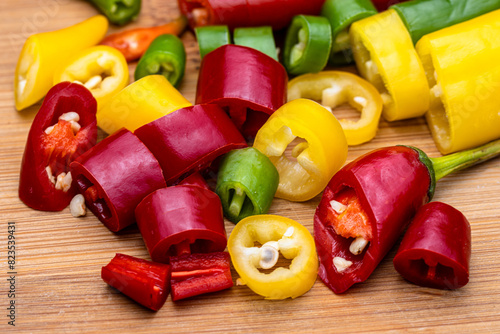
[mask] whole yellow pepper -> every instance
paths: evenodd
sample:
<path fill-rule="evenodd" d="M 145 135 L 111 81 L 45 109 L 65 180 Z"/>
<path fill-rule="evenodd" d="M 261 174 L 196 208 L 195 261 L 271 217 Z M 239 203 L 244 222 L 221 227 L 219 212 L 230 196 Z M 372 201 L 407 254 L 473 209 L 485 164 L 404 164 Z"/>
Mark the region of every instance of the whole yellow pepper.
<path fill-rule="evenodd" d="M 353 23 L 350 30 L 350 37 L 354 57 L 359 73 L 379 90 L 384 101 L 383 117 L 389 121 L 393 121 L 417 117 L 424 115 L 429 106 L 428 86 L 424 70 L 413 44 L 410 34 L 395 10 L 391 9 L 386 11 Z"/>
<path fill-rule="evenodd" d="M 431 104 L 426 116 L 427 122 L 437 146 L 442 154 L 446 154 L 478 146 L 500 137 L 500 100 L 498 96 L 500 89 L 500 9 L 476 18 L 424 36 L 417 44 L 417 50 L 422 60 L 430 87 Z"/>
<path fill-rule="evenodd" d="M 104 131 L 109 134 L 113 133 L 123 127 L 133 131 L 143 125 L 181 108 L 187 107 L 192 105 L 163 75 L 149 75 L 138 80 L 123 89 L 102 105 L 97 112 L 97 125 Z"/>
<path fill-rule="evenodd" d="M 63 29 L 49 32 L 38 33 L 30 36 L 26 41 L 21 51 L 16 68 L 14 80 L 14 91 L 16 110 L 22 110 L 34 104 L 44 97 L 52 86 L 54 73 L 58 66 L 72 56 L 82 50 L 97 44 L 102 40 L 108 28 L 108 21 L 103 15 L 97 15 L 82 22 Z"/>

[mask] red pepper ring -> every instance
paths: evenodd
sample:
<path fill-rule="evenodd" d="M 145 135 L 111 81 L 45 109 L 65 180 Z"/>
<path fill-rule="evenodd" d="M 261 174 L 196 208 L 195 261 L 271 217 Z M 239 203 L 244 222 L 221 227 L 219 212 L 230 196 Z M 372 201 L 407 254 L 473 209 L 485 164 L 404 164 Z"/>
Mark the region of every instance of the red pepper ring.
<path fill-rule="evenodd" d="M 70 189 L 58 187 L 58 179 L 67 175 L 69 171 L 69 164 L 80 155 L 95 145 L 97 138 L 97 131 L 96 118 L 97 102 L 88 89 L 81 85 L 67 82 L 62 82 L 51 88 L 44 100 L 31 126 L 22 160 L 19 185 L 19 197 L 25 204 L 34 209 L 48 211 L 60 211 L 67 207 L 76 192 L 76 188 L 71 180 L 66 180 Z M 75 112 L 78 116 L 78 120 L 68 121 L 63 118 L 70 112 Z"/>
<path fill-rule="evenodd" d="M 469 222 L 461 212 L 445 203 L 437 202 L 431 202 L 420 208 L 405 234 L 398 251 L 393 261 L 395 269 L 407 280 L 415 284 L 422 286 L 441 289 L 457 289 L 467 284 L 469 280 L 469 263 L 471 255 L 471 230 Z"/>
<path fill-rule="evenodd" d="M 167 263 L 169 256 L 197 253 L 206 253 L 222 251 L 226 248 L 227 241 L 222 212 L 222 208 L 219 197 L 212 191 L 194 185 L 180 185 L 157 190 L 145 198 L 136 208 L 135 213 L 140 231 L 152 260 L 156 262 Z"/>

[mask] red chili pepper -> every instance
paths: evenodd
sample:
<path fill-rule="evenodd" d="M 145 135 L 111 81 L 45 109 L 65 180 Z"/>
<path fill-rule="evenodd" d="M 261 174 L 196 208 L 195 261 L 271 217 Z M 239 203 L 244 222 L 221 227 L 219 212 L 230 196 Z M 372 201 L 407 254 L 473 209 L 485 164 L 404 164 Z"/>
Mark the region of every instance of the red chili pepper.
<path fill-rule="evenodd" d="M 252 137 L 265 122 L 271 114 L 285 103 L 287 99 L 287 89 L 288 79 L 286 71 L 282 65 L 270 57 L 254 49 L 242 46 L 232 45 L 225 45 L 209 53 L 203 58 L 200 69 L 197 86 L 196 99 L 196 104 L 209 103 L 217 104 L 227 111 L 236 127 L 246 136 Z"/>
<path fill-rule="evenodd" d="M 179 35 L 183 32 L 187 25 L 187 20 L 185 16 L 181 16 L 174 20 L 163 25 L 152 27 L 131 29 L 112 34 L 105 37 L 100 43 L 102 45 L 107 45 L 115 48 L 122 52 L 128 62 L 139 59 L 144 53 L 155 38 L 163 34 L 168 34 Z"/>
<path fill-rule="evenodd" d="M 213 160 L 233 149 L 246 147 L 247 145 L 244 139 L 221 108 L 215 105 L 196 105 L 177 110 L 139 128 L 134 132 L 137 136 L 157 158 L 162 168 L 168 185 L 174 184 L 179 180 L 190 174 L 208 168 Z"/>
<path fill-rule="evenodd" d="M 232 29 L 237 27 L 252 26 L 272 26 L 273 29 L 280 29 L 287 26 L 295 15 L 303 14 L 308 15 L 319 15 L 323 4 L 324 0 L 310 0 L 308 1 L 300 0 L 205 0 L 178 0 L 179 6 L 182 13 L 188 17 L 189 23 L 192 28 L 204 25 L 227 25 Z"/>
<path fill-rule="evenodd" d="M 207 253 L 221 251 L 225 249 L 227 241 L 222 212 L 222 208 L 219 197 L 212 191 L 197 186 L 185 185 L 180 185 L 157 190 L 148 196 L 136 207 L 135 214 L 139 228 L 152 260 L 156 262 L 167 263 L 169 256 L 197 253 Z"/>
<path fill-rule="evenodd" d="M 396 270 L 407 280 L 421 286 L 442 289 L 454 289 L 459 288 L 467 284 L 469 279 L 469 264 L 471 253 L 471 230 L 469 222 L 461 212 L 445 203 L 437 202 L 431 202 L 420 208 L 406 232 L 398 251 L 393 261 Z"/>
<path fill-rule="evenodd" d="M 171 271 L 170 266 L 166 264 L 156 263 L 126 255 L 117 253 L 108 265 L 102 267 L 101 274 L 102 279 L 108 284 L 142 305 L 152 310 L 157 311 L 164 305 L 170 291 L 170 283 Z"/>
<path fill-rule="evenodd" d="M 213 253 L 185 255 L 170 257 L 170 264 L 172 269 L 171 290 L 172 300 L 175 301 L 206 293 L 227 289 L 233 286 L 233 283 L 230 270 L 230 260 L 229 253 L 225 252 L 217 252 Z"/>
<path fill-rule="evenodd" d="M 195 172 L 184 179 L 180 181 L 178 185 L 186 185 L 197 186 L 203 188 L 207 190 L 210 190 L 208 184 L 201 174 L 199 172 Z"/>
<path fill-rule="evenodd" d="M 80 155 L 95 145 L 97 138 L 96 114 L 97 102 L 88 89 L 81 85 L 67 82 L 62 82 L 50 89 L 31 126 L 22 161 L 19 185 L 19 197 L 25 204 L 34 209 L 48 211 L 60 211 L 67 207 L 76 192 L 76 188 L 72 184 L 72 178 L 69 172 L 69 164 Z"/>
<path fill-rule="evenodd" d="M 135 208 L 144 197 L 156 190 L 166 186 L 162 171 L 157 160 L 142 142 L 129 130 L 121 129 L 106 138 L 71 164 L 71 169 L 79 191 L 84 195 L 86 204 L 98 219 L 113 232 L 119 231 L 135 222 L 134 213 Z"/>

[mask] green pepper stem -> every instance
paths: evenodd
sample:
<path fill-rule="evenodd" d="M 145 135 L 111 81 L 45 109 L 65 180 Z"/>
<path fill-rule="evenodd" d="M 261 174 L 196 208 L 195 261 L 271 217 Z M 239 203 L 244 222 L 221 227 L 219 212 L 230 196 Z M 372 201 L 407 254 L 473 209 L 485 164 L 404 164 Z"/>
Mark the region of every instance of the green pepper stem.
<path fill-rule="evenodd" d="M 436 180 L 438 180 L 451 173 L 494 158 L 500 154 L 500 139 L 469 150 L 459 152 L 445 156 L 433 158 L 430 158 L 434 169 Z"/>
<path fill-rule="evenodd" d="M 240 188 L 236 188 L 232 197 L 228 210 L 231 215 L 235 217 L 238 217 L 242 209 L 244 201 L 246 197 L 246 196 L 245 192 L 241 189 Z"/>

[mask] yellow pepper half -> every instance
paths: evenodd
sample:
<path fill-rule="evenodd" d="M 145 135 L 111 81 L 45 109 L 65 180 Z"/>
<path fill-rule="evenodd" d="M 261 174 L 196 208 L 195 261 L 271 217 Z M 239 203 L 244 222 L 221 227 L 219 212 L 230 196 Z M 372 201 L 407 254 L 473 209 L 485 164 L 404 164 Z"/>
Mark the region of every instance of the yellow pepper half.
<path fill-rule="evenodd" d="M 116 49 L 108 46 L 101 45 L 88 48 L 78 53 L 71 58 L 62 66 L 57 69 L 54 75 L 54 85 L 60 82 L 67 81 L 80 83 L 90 90 L 92 94 L 96 99 L 99 107 L 119 91 L 126 87 L 129 81 L 129 76 L 128 65 L 122 53 Z"/>
<path fill-rule="evenodd" d="M 21 51 L 16 68 L 14 80 L 14 91 L 16 110 L 22 110 L 34 104 L 44 97 L 53 84 L 54 73 L 58 66 L 72 56 L 82 50 L 97 44 L 102 40 L 108 28 L 108 21 L 103 15 L 97 15 L 75 25 L 60 30 L 48 32 L 38 33 L 30 36 L 26 41 Z"/>
<path fill-rule="evenodd" d="M 273 215 L 257 215 L 244 218 L 235 226 L 228 239 L 228 248 L 234 268 L 240 276 L 239 282 L 247 286 L 256 293 L 263 296 L 267 299 L 275 299 L 295 298 L 302 295 L 311 289 L 317 279 L 318 261 L 314 239 L 305 227 L 292 219 Z M 284 263 L 280 266 L 279 258 L 280 252 L 284 259 L 291 261 L 288 266 Z"/>
<path fill-rule="evenodd" d="M 159 118 L 176 110 L 192 105 L 163 75 L 150 75 L 142 78 L 126 87 L 116 94 L 99 108 L 97 112 L 97 125 L 104 131 L 109 134 L 113 133 L 123 127 L 133 131 L 141 126 Z"/>
<path fill-rule="evenodd" d="M 320 101 L 323 106 L 333 109 L 347 103 L 362 113 L 358 120 L 346 119 L 340 119 L 339 121 L 344 131 L 348 145 L 358 145 L 369 141 L 375 137 L 377 130 L 383 106 L 383 101 L 378 91 L 372 84 L 356 75 L 347 72 L 333 71 L 325 71 L 317 73 L 301 75 L 291 80 L 288 85 L 288 101 L 300 98 L 305 98 Z"/>
<path fill-rule="evenodd" d="M 498 96 L 500 92 L 500 9 L 476 18 L 424 36 L 417 44 L 417 50 L 421 58 L 429 81 L 431 101 L 429 110 L 426 115 L 427 122 L 437 146 L 442 154 L 446 154 L 478 146 L 500 137 L 500 100 Z"/>
<path fill-rule="evenodd" d="M 429 107 L 429 89 L 424 70 L 413 44 L 409 32 L 395 10 L 389 10 L 353 23 L 350 30 L 350 37 L 354 57 L 359 73 L 376 87 L 381 94 L 384 102 L 383 117 L 389 121 L 393 121 L 423 116 Z"/>
<path fill-rule="evenodd" d="M 260 129 L 255 138 L 254 147 L 270 158 L 277 169 L 279 174 L 279 185 L 275 196 L 292 201 L 306 201 L 316 196 L 324 189 L 331 178 L 342 166 L 346 162 L 348 146 L 344 132 L 340 124 L 333 114 L 319 104 L 309 99 L 297 99 L 287 103 L 274 112 L 264 125 Z M 290 151 L 286 149 L 293 141 L 295 145 Z"/>

